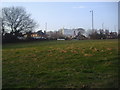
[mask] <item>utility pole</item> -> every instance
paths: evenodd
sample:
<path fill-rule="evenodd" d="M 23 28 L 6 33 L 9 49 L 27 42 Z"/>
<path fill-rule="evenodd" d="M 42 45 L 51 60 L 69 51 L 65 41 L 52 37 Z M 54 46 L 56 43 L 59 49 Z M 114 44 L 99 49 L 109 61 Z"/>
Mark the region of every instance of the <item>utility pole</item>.
<path fill-rule="evenodd" d="M 89 11 L 92 13 L 92 29 L 94 32 L 94 26 L 93 15 L 93 10 Z"/>
<path fill-rule="evenodd" d="M 114 25 L 114 30 L 116 33 L 116 25 Z"/>
<path fill-rule="evenodd" d="M 104 23 L 102 23 L 102 30 L 104 30 Z"/>
<path fill-rule="evenodd" d="M 47 31 L 47 21 L 45 24 L 45 31 Z"/>

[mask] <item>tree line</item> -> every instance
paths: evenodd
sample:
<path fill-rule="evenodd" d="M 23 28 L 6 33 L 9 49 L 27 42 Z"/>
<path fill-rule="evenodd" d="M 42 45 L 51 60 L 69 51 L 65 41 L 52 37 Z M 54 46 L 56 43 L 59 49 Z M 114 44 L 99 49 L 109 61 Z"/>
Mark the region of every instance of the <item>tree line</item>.
<path fill-rule="evenodd" d="M 31 18 L 31 15 L 26 12 L 25 8 L 21 7 L 5 7 L 3 8 L 2 9 L 2 17 L 0 17 L 0 21 L 1 21 L 0 23 L 2 27 L 0 28 L 2 29 L 0 35 L 1 33 L 2 39 L 2 41 L 5 42 L 15 42 L 19 40 L 19 37 L 23 37 L 25 33 L 26 35 L 27 33 L 27 38 L 25 39 L 30 40 L 31 38 L 31 34 L 34 29 L 38 26 L 34 19 Z M 114 32 L 109 32 L 109 30 L 101 30 L 103 29 L 97 30 L 92 30 L 87 32 L 86 33 L 84 29 L 80 29 L 78 33 L 74 38 L 79 39 L 83 38 L 83 39 L 86 37 L 82 34 L 87 33 L 89 34 L 87 35 L 86 39 L 90 38 L 88 39 L 115 39 L 119 37 L 120 37 L 120 35 Z M 59 37 L 60 34 L 58 33 L 54 33 L 57 34 L 52 36 L 56 37 L 55 36 Z M 64 38 L 63 34 L 62 37 Z"/>

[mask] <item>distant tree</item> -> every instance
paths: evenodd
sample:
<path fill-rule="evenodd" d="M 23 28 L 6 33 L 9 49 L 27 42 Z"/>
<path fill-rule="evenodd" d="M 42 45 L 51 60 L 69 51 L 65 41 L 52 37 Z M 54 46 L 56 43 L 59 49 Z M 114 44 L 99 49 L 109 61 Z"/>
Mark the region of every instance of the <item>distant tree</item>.
<path fill-rule="evenodd" d="M 118 34 L 118 39 L 120 39 L 120 34 Z"/>
<path fill-rule="evenodd" d="M 118 39 L 120 39 L 120 28 L 118 31 Z"/>
<path fill-rule="evenodd" d="M 106 29 L 105 32 L 105 34 L 106 36 L 110 34 L 109 32 L 110 31 Z"/>
<path fill-rule="evenodd" d="M 36 26 L 37 25 L 35 21 L 32 19 L 31 20 L 30 14 L 27 14 L 27 13 L 23 7 L 4 7 L 6 8 L 2 8 L 2 19 L 1 17 L 2 25 L 2 36 L 7 35 L 4 33 L 9 33 L 9 34 L 14 36 L 14 38 L 18 38 L 16 37 L 21 36 L 21 33 L 24 33 L 32 31 Z"/>
<path fill-rule="evenodd" d="M 55 39 L 64 38 L 66 37 L 59 31 L 52 31 L 48 32 L 49 34 L 47 35 L 49 35 L 51 39 Z"/>
<path fill-rule="evenodd" d="M 119 36 L 118 37 L 117 32 L 110 32 L 111 39 L 117 39 Z"/>
<path fill-rule="evenodd" d="M 100 39 L 100 38 L 99 34 L 97 30 L 90 30 L 89 33 L 89 35 L 87 35 L 91 38 L 89 39 Z"/>
<path fill-rule="evenodd" d="M 105 39 L 106 38 L 105 31 L 102 29 L 100 29 L 99 32 L 100 32 L 99 37 L 99 39 Z"/>

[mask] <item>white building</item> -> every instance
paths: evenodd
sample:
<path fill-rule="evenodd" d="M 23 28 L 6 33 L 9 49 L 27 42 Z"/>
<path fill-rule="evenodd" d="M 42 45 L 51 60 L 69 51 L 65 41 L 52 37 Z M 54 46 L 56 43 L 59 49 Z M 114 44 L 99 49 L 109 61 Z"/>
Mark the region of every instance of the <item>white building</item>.
<path fill-rule="evenodd" d="M 63 29 L 65 28 L 58 30 L 61 31 L 62 34 L 68 37 L 75 37 L 78 33 L 78 29 Z"/>

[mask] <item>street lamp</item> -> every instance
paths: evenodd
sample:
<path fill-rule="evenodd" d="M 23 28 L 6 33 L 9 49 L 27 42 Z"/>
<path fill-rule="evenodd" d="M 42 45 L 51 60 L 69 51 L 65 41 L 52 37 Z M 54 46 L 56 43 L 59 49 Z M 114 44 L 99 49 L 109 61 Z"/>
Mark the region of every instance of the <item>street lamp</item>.
<path fill-rule="evenodd" d="M 45 31 L 47 31 L 47 21 L 45 24 Z"/>
<path fill-rule="evenodd" d="M 93 20 L 93 10 L 89 11 L 92 13 L 92 30 L 94 30 L 94 26 L 93 23 L 94 25 Z"/>

